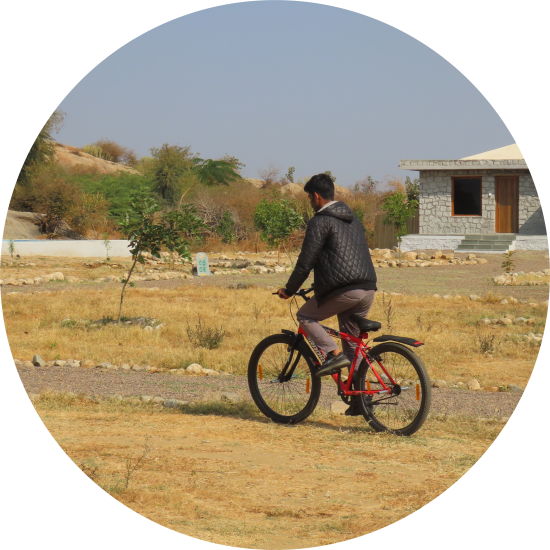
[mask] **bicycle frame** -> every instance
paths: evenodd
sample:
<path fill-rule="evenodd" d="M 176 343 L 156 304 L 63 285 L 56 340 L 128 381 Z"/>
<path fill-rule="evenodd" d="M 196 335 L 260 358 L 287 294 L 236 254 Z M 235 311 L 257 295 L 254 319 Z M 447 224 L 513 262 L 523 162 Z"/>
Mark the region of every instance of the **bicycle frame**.
<path fill-rule="evenodd" d="M 355 337 L 346 333 L 340 332 L 326 326 L 321 325 L 324 330 L 330 335 L 346 341 L 355 346 L 354 357 L 349 370 L 349 374 L 346 381 L 342 381 L 340 372 L 330 375 L 337 385 L 339 394 L 347 396 L 351 396 L 363 394 L 369 395 L 392 394 L 392 389 L 384 381 L 376 369 L 373 362 L 369 360 L 367 352 L 372 348 L 364 343 L 362 337 Z M 367 389 L 362 391 L 351 389 L 354 374 L 363 359 L 367 362 L 382 388 L 373 390 L 367 380 Z M 298 334 L 302 335 L 308 344 L 317 359 L 319 365 L 323 363 L 325 359 L 324 355 L 312 341 L 308 336 L 301 326 L 298 329 Z M 380 360 L 375 362 L 377 363 L 392 386 L 397 386 L 396 382 L 388 372 Z M 362 335 L 366 337 L 369 335 Z"/>

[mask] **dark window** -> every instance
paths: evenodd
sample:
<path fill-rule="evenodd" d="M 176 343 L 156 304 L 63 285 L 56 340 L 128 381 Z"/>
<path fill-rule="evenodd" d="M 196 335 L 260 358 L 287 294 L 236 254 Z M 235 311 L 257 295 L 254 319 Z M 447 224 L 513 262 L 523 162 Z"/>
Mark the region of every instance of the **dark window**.
<path fill-rule="evenodd" d="M 453 179 L 453 215 L 481 215 L 481 178 L 473 177 L 468 178 L 462 177 Z"/>

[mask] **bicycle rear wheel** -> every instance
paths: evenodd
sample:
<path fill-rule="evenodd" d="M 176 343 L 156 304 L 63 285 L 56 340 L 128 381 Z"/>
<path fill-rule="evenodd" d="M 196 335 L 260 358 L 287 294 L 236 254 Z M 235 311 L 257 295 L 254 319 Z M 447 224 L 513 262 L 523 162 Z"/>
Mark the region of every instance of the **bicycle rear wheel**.
<path fill-rule="evenodd" d="M 312 413 L 319 399 L 321 387 L 321 380 L 314 375 L 314 367 L 309 353 L 309 349 L 303 341 L 294 346 L 296 336 L 282 333 L 270 336 L 261 341 L 254 350 L 251 356 L 248 367 L 248 382 L 250 391 L 255 403 L 263 414 L 278 423 L 291 424 L 299 422 L 303 420 Z"/>
<path fill-rule="evenodd" d="M 378 394 L 371 395 L 361 394 L 359 401 L 364 417 L 375 431 L 385 431 L 398 435 L 410 435 L 417 431 L 423 424 L 428 414 L 431 401 L 431 385 L 424 366 L 420 358 L 410 349 L 400 344 L 393 342 L 387 342 L 374 347 L 368 352 L 370 361 L 386 385 L 392 389 L 392 394 Z M 383 388 L 365 360 L 359 370 L 358 383 L 360 390 L 373 390 Z M 382 364 L 396 384 L 392 384 L 382 369 Z"/>

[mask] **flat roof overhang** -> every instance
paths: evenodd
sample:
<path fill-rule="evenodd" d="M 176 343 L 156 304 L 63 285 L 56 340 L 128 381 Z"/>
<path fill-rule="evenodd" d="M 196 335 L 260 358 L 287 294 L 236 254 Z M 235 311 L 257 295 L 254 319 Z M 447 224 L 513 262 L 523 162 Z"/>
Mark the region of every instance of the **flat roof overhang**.
<path fill-rule="evenodd" d="M 487 169 L 500 170 L 515 170 L 520 169 L 524 170 L 528 169 L 526 162 L 522 159 L 498 160 L 490 160 L 485 159 L 481 160 L 400 160 L 399 168 L 406 170 L 462 170 L 466 169 L 473 170 Z"/>

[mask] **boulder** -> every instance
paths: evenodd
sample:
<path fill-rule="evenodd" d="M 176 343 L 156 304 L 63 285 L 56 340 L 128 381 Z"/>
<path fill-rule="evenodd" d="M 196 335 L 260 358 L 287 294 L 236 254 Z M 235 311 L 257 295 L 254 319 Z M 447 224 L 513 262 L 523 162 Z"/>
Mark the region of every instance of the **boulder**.
<path fill-rule="evenodd" d="M 188 366 L 185 369 L 188 374 L 202 374 L 203 372 L 203 368 L 200 364 L 194 363 L 193 363 Z"/>
<path fill-rule="evenodd" d="M 217 370 L 207 368 L 202 368 L 203 375 L 204 374 L 210 376 L 215 376 L 220 374 L 216 371 Z"/>
<path fill-rule="evenodd" d="M 61 272 L 56 272 L 43 276 L 43 279 L 47 281 L 63 281 L 65 277 L 63 273 Z"/>
<path fill-rule="evenodd" d="M 503 317 L 503 318 L 498 319 L 497 324 L 502 325 L 508 326 L 513 324 L 513 320 L 507 317 Z"/>
<path fill-rule="evenodd" d="M 416 260 L 417 258 L 417 253 L 414 251 L 409 251 L 402 254 L 402 256 L 403 260 L 408 260 L 406 261 L 412 260 Z"/>
<path fill-rule="evenodd" d="M 469 390 L 473 390 L 476 391 L 481 389 L 481 387 L 479 381 L 475 378 L 471 378 L 467 383 L 467 387 Z"/>
<path fill-rule="evenodd" d="M 37 367 L 45 367 L 46 365 L 46 361 L 43 359 L 42 359 L 40 355 L 34 355 L 32 359 L 32 364 Z"/>

